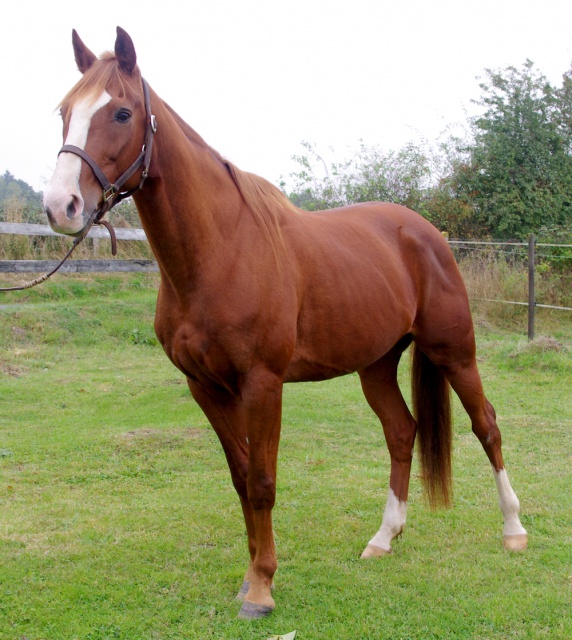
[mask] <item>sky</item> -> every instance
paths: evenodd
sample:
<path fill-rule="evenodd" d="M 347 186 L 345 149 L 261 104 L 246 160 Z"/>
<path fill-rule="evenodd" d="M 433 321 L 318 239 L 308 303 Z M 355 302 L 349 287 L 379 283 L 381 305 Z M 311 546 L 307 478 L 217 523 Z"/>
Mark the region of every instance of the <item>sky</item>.
<path fill-rule="evenodd" d="M 292 156 L 303 152 L 301 141 L 311 142 L 328 161 L 349 158 L 361 142 L 390 151 L 424 139 L 433 144 L 447 127 L 463 124 L 476 109 L 472 101 L 480 97 L 479 80 L 487 69 L 521 67 L 528 58 L 556 86 L 572 64 L 572 3 L 561 0 L 392 0 L 127 0 L 93 0 L 87 3 L 76 0 L 12 0 L 3 4 L 0 37 L 0 175 L 7 171 L 43 191 L 54 169 L 61 140 L 61 122 L 54 108 L 79 78 L 70 38 L 73 27 L 95 55 L 114 48 L 116 25 L 125 29 L 134 41 L 140 68 L 149 83 L 209 144 L 240 168 L 258 174 L 275 183 L 296 169 Z"/>

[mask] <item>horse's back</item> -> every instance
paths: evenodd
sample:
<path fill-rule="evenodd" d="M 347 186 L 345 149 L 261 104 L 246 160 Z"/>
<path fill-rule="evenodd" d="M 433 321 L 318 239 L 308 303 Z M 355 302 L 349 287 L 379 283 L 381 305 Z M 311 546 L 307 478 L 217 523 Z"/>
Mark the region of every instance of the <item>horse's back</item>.
<path fill-rule="evenodd" d="M 320 288 L 332 284 L 331 279 L 338 279 L 340 284 L 353 283 L 354 287 L 362 284 L 365 291 L 376 287 L 384 290 L 385 295 L 408 299 L 412 296 L 418 300 L 420 289 L 432 289 L 437 285 L 464 288 L 454 257 L 445 238 L 430 222 L 415 212 L 403 206 L 391 203 L 370 202 L 330 210 L 303 214 L 293 236 L 294 251 L 310 284 L 313 278 L 318 278 Z"/>

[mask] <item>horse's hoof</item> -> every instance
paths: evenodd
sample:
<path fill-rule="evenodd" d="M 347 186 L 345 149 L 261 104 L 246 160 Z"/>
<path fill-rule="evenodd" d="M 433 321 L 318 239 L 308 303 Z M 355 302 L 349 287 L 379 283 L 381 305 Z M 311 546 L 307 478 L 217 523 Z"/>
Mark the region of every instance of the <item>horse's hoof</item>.
<path fill-rule="evenodd" d="M 236 597 L 236 600 L 243 601 L 245 597 L 248 592 L 250 586 L 250 582 L 245 580 L 242 584 L 240 589 Z"/>
<path fill-rule="evenodd" d="M 368 544 L 366 548 L 361 555 L 361 559 L 364 559 L 376 557 L 380 557 L 386 555 L 390 555 L 391 551 L 382 548 L 371 544 Z"/>
<path fill-rule="evenodd" d="M 253 603 L 248 601 L 244 601 L 240 610 L 237 617 L 244 619 L 259 619 L 264 618 L 270 615 L 274 608 L 269 606 Z"/>
<path fill-rule="evenodd" d="M 505 535 L 503 539 L 504 548 L 509 551 L 523 551 L 527 548 L 527 544 L 528 538 L 526 532 L 525 534 Z"/>

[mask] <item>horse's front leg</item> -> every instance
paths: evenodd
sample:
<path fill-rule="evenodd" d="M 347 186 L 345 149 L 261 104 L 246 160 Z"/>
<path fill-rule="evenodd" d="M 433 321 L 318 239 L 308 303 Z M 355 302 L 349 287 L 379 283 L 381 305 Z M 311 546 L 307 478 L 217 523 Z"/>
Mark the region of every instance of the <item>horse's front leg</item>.
<path fill-rule="evenodd" d="M 247 618 L 258 618 L 269 614 L 275 606 L 271 593 L 273 578 L 277 565 L 272 528 L 271 512 L 275 501 L 277 457 L 281 423 L 282 379 L 262 369 L 251 374 L 245 380 L 240 399 L 220 390 L 207 390 L 192 380 L 188 382 L 193 396 L 206 415 L 218 436 L 226 456 L 234 486 L 240 498 L 247 531 L 250 562 L 238 598 L 244 601 L 239 616 Z"/>
<path fill-rule="evenodd" d="M 207 390 L 189 378 L 188 383 L 193 396 L 205 414 L 216 433 L 224 450 L 234 486 L 240 499 L 246 527 L 250 559 L 249 566 L 242 585 L 237 597 L 242 600 L 248 591 L 256 548 L 254 514 L 248 499 L 247 482 L 249 449 L 247 433 L 247 421 L 243 403 L 230 394 L 220 390 Z"/>
<path fill-rule="evenodd" d="M 261 368 L 251 372 L 244 384 L 241 395 L 247 415 L 249 450 L 249 459 L 247 481 L 248 502 L 252 510 L 255 536 L 255 553 L 247 574 L 248 587 L 239 616 L 246 618 L 259 618 L 267 615 L 276 607 L 271 592 L 273 577 L 277 567 L 276 553 L 272 525 L 272 510 L 275 503 L 277 460 L 281 423 L 282 391 L 282 380 L 265 369 Z"/>

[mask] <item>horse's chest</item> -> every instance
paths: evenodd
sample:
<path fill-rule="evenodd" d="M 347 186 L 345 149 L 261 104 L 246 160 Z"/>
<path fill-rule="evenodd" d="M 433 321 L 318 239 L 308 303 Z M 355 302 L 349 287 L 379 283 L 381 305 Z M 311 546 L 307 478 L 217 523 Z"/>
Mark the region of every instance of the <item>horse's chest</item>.
<path fill-rule="evenodd" d="M 166 353 L 175 366 L 187 376 L 205 386 L 214 385 L 225 388 L 232 393 L 238 393 L 239 380 L 247 358 L 243 344 L 239 341 L 228 340 L 224 330 L 215 332 L 209 331 L 200 323 L 171 317 L 169 320 L 156 318 L 156 331 Z"/>

